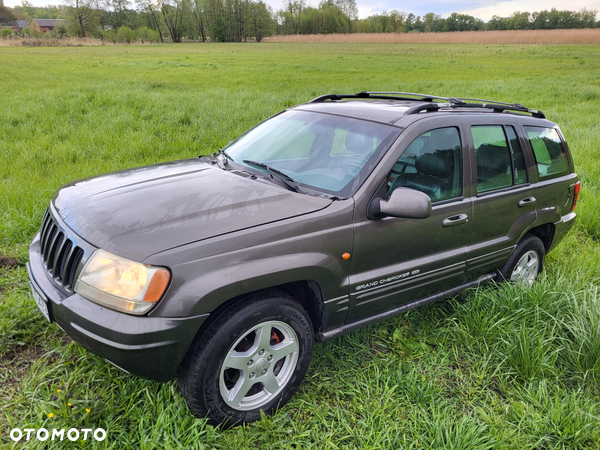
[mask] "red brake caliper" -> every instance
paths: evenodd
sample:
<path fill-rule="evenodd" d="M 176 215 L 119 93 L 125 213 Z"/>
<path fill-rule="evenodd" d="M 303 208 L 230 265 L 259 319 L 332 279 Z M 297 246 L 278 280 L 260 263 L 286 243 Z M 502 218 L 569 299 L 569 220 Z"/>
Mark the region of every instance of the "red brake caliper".
<path fill-rule="evenodd" d="M 270 340 L 270 344 L 273 345 L 280 343 L 281 341 L 279 337 L 275 331 L 272 331 L 272 334 Z"/>

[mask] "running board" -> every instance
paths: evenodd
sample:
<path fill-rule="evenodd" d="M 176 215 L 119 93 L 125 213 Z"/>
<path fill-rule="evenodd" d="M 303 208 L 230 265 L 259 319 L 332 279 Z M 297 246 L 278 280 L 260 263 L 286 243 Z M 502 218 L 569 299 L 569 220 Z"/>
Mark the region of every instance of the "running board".
<path fill-rule="evenodd" d="M 469 288 L 477 286 L 486 282 L 495 277 L 494 273 L 482 276 L 476 280 L 468 282 L 445 291 L 440 292 L 435 294 L 400 306 L 391 310 L 386 311 L 377 315 L 348 324 L 328 331 L 316 333 L 315 340 L 321 342 L 332 339 L 356 330 L 365 326 L 373 324 L 382 320 L 411 310 L 442 299 L 448 297 L 456 295 Z"/>

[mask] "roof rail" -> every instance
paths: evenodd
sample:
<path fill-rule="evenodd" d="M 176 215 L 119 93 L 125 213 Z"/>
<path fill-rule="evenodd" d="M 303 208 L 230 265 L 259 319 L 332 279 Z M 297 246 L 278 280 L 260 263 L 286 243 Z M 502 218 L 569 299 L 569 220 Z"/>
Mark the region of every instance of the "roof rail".
<path fill-rule="evenodd" d="M 546 118 L 542 111 L 530 109 L 521 104 L 515 103 L 508 103 L 491 100 L 487 100 L 457 97 L 442 97 L 426 94 L 399 92 L 390 92 L 386 91 L 376 92 L 368 92 L 362 91 L 356 94 L 331 94 L 318 97 L 308 103 L 316 103 L 328 100 L 357 99 L 385 99 L 428 102 L 416 105 L 408 109 L 404 114 L 409 115 L 418 113 L 422 111 L 436 111 L 442 108 L 458 108 L 462 107 L 475 108 L 484 108 L 491 109 L 497 112 L 511 111 L 530 114 L 536 118 Z M 435 104 L 434 100 L 442 101 Z"/>
<path fill-rule="evenodd" d="M 431 102 L 435 99 L 443 100 L 447 100 L 447 98 L 434 96 L 423 94 L 396 92 L 370 92 L 362 91 L 355 94 L 334 94 L 322 95 L 308 102 L 309 103 L 315 103 L 322 102 L 326 100 L 340 100 L 350 98 L 356 98 L 385 99 L 402 100 L 413 101 L 418 100 Z"/>

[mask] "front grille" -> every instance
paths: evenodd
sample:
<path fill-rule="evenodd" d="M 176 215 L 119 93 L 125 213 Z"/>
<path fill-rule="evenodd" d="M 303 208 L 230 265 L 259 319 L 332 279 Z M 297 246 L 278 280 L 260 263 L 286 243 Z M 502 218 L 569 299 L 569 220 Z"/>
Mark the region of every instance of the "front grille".
<path fill-rule="evenodd" d="M 68 290 L 72 290 L 77 269 L 84 255 L 84 251 L 79 247 L 74 245 L 72 240 L 61 230 L 52 217 L 49 210 L 47 210 L 42 223 L 40 235 L 40 251 L 42 260 L 53 279 Z"/>

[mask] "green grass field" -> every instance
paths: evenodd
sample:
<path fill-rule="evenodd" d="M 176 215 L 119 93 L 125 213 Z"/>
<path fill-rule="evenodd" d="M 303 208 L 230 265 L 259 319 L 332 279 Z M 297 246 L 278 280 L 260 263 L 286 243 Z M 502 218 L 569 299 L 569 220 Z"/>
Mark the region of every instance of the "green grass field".
<path fill-rule="evenodd" d="M 285 449 L 600 449 L 600 439 L 600 123 L 600 46 L 369 44 L 186 44 L 144 47 L 54 48 L 0 48 L 0 153 L 0 254 L 18 258 L 19 266 L 0 269 L 0 447 L 13 448 L 8 432 L 13 428 L 103 427 L 109 432 L 105 442 L 22 443 L 14 448 L 69 448 L 82 447 L 128 449 L 180 448 Z M 313 363 L 302 386 L 292 401 L 277 413 L 254 424 L 224 431 L 191 416 L 174 381 L 163 385 L 127 375 L 69 340 L 57 326 L 45 323 L 29 293 L 26 271 L 27 247 L 55 190 L 68 181 L 104 172 L 213 152 L 254 124 L 284 108 L 325 93 L 354 93 L 362 90 L 407 91 L 518 102 L 544 111 L 549 119 L 559 123 L 571 147 L 582 184 L 576 228 L 548 258 L 545 273 L 533 288 L 488 286 L 316 346 Z"/>

